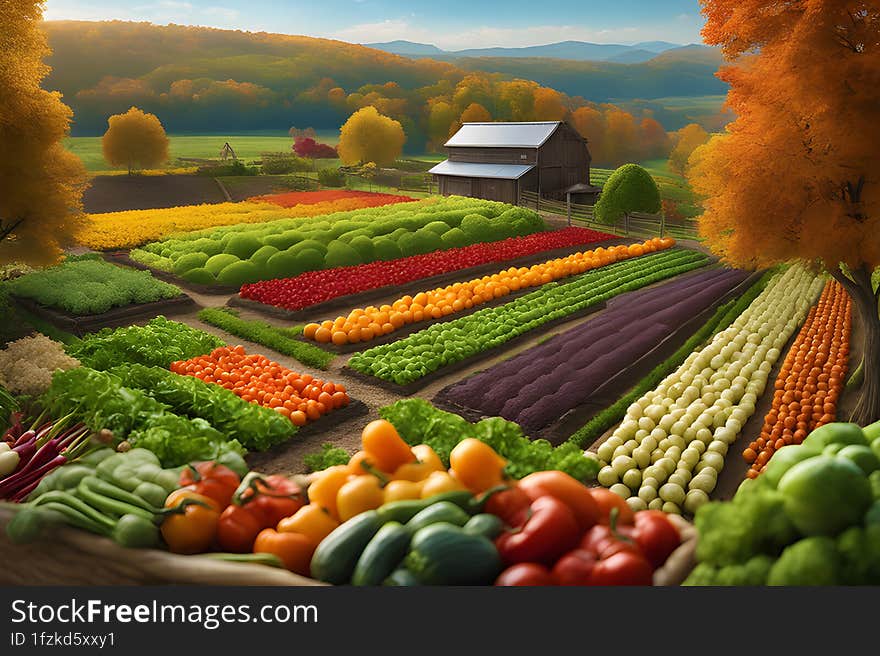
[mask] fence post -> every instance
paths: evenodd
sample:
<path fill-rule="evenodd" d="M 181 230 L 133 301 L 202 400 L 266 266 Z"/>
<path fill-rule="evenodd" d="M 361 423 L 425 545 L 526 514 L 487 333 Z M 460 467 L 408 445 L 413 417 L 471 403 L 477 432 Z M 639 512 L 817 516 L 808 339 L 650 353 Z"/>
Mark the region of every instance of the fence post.
<path fill-rule="evenodd" d="M 624 223 L 625 235 L 629 237 L 629 215 L 628 213 L 624 213 Z"/>
<path fill-rule="evenodd" d="M 661 212 L 660 225 L 660 237 L 662 238 L 664 237 L 665 229 L 665 214 Z"/>
<path fill-rule="evenodd" d="M 568 225 L 571 226 L 572 224 L 572 217 L 571 198 L 570 194 L 566 193 L 566 203 L 567 217 Z"/>

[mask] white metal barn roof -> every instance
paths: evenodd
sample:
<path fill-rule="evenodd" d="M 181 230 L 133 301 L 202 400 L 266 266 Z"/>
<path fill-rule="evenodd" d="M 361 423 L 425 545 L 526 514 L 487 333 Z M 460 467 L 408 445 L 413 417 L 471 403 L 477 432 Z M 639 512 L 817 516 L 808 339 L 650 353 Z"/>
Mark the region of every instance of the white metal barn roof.
<path fill-rule="evenodd" d="M 450 147 L 505 147 L 536 148 L 542 145 L 550 137 L 560 124 L 559 120 L 548 122 L 506 122 L 465 123 L 444 145 Z"/>
<path fill-rule="evenodd" d="M 431 168 L 429 173 L 441 175 L 478 178 L 513 179 L 518 179 L 532 169 L 535 165 L 503 164 L 456 162 L 446 160 Z"/>

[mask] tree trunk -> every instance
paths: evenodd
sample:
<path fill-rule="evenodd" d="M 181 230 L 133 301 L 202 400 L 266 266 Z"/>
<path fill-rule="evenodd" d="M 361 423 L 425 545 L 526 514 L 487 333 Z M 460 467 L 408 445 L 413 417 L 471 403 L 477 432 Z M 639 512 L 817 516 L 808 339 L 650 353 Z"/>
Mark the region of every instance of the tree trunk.
<path fill-rule="evenodd" d="M 860 397 L 851 420 L 863 426 L 880 420 L 880 319 L 876 298 L 871 304 L 857 304 L 859 314 L 864 330 L 864 367 L 863 374 L 864 378 L 860 390 Z"/>
<path fill-rule="evenodd" d="M 859 399 L 850 420 L 860 425 L 865 426 L 880 419 L 880 308 L 878 308 L 878 294 L 874 291 L 871 281 L 871 270 L 864 266 L 852 272 L 852 279 L 838 270 L 831 273 L 846 289 L 852 299 L 855 310 L 858 314 L 864 332 L 863 347 L 864 379 L 859 391 Z"/>

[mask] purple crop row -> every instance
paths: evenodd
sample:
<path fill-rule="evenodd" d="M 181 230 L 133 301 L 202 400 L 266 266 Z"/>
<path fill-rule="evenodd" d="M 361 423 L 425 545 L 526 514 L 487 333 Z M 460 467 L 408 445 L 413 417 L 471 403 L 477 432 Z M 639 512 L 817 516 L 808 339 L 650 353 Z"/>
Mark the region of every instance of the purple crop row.
<path fill-rule="evenodd" d="M 668 283 L 627 294 L 612 300 L 602 314 L 510 359 L 443 390 L 439 398 L 493 417 L 499 416 L 518 423 L 527 431 L 537 431 L 552 424 L 568 411 L 589 401 L 592 394 L 612 377 L 648 353 L 684 323 L 712 305 L 746 279 L 747 274 L 739 270 L 714 269 L 685 276 Z"/>

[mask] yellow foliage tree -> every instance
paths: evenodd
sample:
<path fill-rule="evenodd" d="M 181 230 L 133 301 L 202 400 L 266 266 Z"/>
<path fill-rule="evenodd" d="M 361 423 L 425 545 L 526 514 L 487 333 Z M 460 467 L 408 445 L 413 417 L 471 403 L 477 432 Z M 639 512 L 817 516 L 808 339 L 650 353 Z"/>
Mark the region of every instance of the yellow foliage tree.
<path fill-rule="evenodd" d="M 156 168 L 169 159 L 169 140 L 159 119 L 153 114 L 144 112 L 136 107 L 131 107 L 126 113 L 111 116 L 108 120 L 108 128 L 102 139 L 102 148 L 104 159 L 114 167 L 126 166 L 130 175 L 133 169 Z"/>
<path fill-rule="evenodd" d="M 690 180 L 695 190 L 704 198 L 705 211 L 699 222 L 700 233 L 714 252 L 736 266 L 762 267 L 796 258 L 811 262 L 819 261 L 847 289 L 863 329 L 864 380 L 852 420 L 863 425 L 880 418 L 880 326 L 877 291 L 872 285 L 871 274 L 880 264 L 880 132 L 877 128 L 880 87 L 880 11 L 877 4 L 852 0 L 806 0 L 791 4 L 768 0 L 702 0 L 707 22 L 703 32 L 706 42 L 720 46 L 734 65 L 721 69 L 720 77 L 730 84 L 728 103 L 738 117 L 726 130 L 694 154 Z"/>
<path fill-rule="evenodd" d="M 460 123 L 477 122 L 490 122 L 492 119 L 491 115 L 487 109 L 482 105 L 473 101 L 472 103 L 468 105 L 462 113 L 459 120 Z"/>
<path fill-rule="evenodd" d="M 80 160 L 61 146 L 61 139 L 68 134 L 71 111 L 61 100 L 60 94 L 41 90 L 40 83 L 50 70 L 42 61 L 50 52 L 40 27 L 43 5 L 41 0 L 19 0 L 2 3 L 2 25 L 0 29 L 0 189 L 0 262 L 19 262 L 41 265 L 57 262 L 65 246 L 70 245 L 85 222 L 81 204 L 81 196 L 87 180 L 86 172 Z"/>
<path fill-rule="evenodd" d="M 697 148 L 705 143 L 709 140 L 710 136 L 699 124 L 692 123 L 681 128 L 675 136 L 675 145 L 669 156 L 669 165 L 670 169 L 681 174 L 686 172 L 688 160 L 691 155 Z"/>
<path fill-rule="evenodd" d="M 534 119 L 538 121 L 554 121 L 563 120 L 566 116 L 568 112 L 561 94 L 557 91 L 550 88 L 542 87 L 535 90 L 534 95 Z"/>
<path fill-rule="evenodd" d="M 454 109 L 449 103 L 442 101 L 432 103 L 428 115 L 428 128 L 429 146 L 434 150 L 440 149 L 446 141 L 456 126 L 456 118 Z"/>
<path fill-rule="evenodd" d="M 343 163 L 347 165 L 353 165 L 374 162 L 378 165 L 387 165 L 393 163 L 401 154 L 406 138 L 403 128 L 399 122 L 381 114 L 372 106 L 367 106 L 353 113 L 342 127 L 337 150 Z"/>

